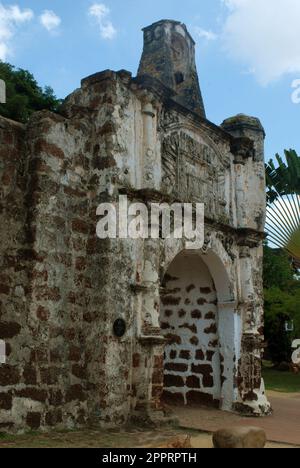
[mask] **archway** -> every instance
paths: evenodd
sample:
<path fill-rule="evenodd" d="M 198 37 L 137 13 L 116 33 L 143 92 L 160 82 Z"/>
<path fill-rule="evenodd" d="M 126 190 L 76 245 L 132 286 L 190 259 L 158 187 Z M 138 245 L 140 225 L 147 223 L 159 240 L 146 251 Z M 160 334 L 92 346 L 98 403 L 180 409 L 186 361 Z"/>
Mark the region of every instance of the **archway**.
<path fill-rule="evenodd" d="M 178 403 L 186 405 L 199 404 L 203 403 L 218 406 L 221 398 L 221 362 L 219 346 L 218 315 L 218 302 L 217 293 L 213 279 L 209 269 L 199 254 L 183 251 L 175 258 L 169 267 L 164 277 L 161 298 L 161 324 L 162 332 L 167 340 L 164 356 L 164 392 L 163 399 L 171 403 Z"/>

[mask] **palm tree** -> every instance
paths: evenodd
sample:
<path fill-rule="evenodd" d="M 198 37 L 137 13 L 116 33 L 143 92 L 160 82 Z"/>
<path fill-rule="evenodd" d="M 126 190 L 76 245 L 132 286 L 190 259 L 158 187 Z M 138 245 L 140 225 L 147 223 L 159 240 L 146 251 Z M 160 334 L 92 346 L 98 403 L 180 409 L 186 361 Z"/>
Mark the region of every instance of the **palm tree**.
<path fill-rule="evenodd" d="M 276 247 L 283 248 L 292 256 L 296 263 L 300 263 L 300 158 L 294 150 L 285 150 L 286 164 L 278 154 L 275 156 L 279 167 L 275 167 L 273 160 L 270 160 L 266 167 L 267 197 L 267 217 L 266 230 L 269 238 Z"/>

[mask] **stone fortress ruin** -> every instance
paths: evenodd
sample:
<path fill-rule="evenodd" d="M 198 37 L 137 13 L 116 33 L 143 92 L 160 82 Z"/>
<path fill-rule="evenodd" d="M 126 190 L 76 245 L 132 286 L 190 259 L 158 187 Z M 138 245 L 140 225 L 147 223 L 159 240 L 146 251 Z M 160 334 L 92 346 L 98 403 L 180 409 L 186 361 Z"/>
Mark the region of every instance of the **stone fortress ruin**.
<path fill-rule="evenodd" d="M 263 298 L 262 265 L 265 213 L 264 130 L 258 119 L 241 115 L 225 120 L 221 127 L 207 121 L 195 64 L 195 43 L 184 25 L 175 21 L 163 20 L 144 29 L 144 49 L 137 77 L 126 71 L 105 71 L 83 79 L 81 86 L 64 101 L 61 115 L 44 111 L 35 113 L 26 126 L 0 117 L 0 338 L 6 342 L 6 364 L 0 365 L 0 431 L 14 431 L 78 427 L 96 424 L 106 427 L 120 426 L 131 420 L 156 421 L 164 417 L 164 402 L 182 405 L 209 405 L 259 416 L 270 412 L 261 374 L 261 360 L 263 341 Z M 187 250 L 185 239 L 101 240 L 96 235 L 98 203 L 117 201 L 120 195 L 126 195 L 130 201 L 146 203 L 205 202 L 205 243 L 201 250 Z"/>

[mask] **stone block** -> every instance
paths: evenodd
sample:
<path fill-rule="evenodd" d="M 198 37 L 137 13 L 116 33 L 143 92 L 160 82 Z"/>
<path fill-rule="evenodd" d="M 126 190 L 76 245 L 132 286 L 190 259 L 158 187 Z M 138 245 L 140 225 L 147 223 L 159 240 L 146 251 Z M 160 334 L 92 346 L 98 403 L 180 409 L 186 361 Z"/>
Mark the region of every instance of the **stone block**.
<path fill-rule="evenodd" d="M 265 447 L 267 440 L 266 434 L 262 429 L 254 427 L 233 427 L 226 429 L 222 429 L 216 432 L 213 436 L 213 440 L 214 448 L 228 449 L 261 449 Z"/>

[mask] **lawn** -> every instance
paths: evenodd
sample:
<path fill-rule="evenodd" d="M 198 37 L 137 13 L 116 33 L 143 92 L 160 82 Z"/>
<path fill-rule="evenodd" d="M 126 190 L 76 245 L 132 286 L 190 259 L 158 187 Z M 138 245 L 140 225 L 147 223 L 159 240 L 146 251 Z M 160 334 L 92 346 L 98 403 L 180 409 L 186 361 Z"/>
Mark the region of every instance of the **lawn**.
<path fill-rule="evenodd" d="M 270 368 L 265 367 L 263 370 L 263 375 L 265 382 L 266 390 L 284 393 L 300 393 L 300 374 L 296 375 L 291 372 L 281 372 L 277 370 Z"/>
<path fill-rule="evenodd" d="M 179 436 L 185 436 L 190 435 L 194 437 L 199 436 L 198 431 L 188 430 L 183 430 L 174 428 L 166 427 L 154 431 L 140 430 L 133 428 L 112 431 L 96 429 L 87 429 L 79 431 L 66 431 L 46 433 L 33 432 L 22 435 L 12 435 L 0 433 L 0 449 L 7 448 L 103 448 L 121 448 L 144 447 L 157 447 L 166 442 Z"/>

